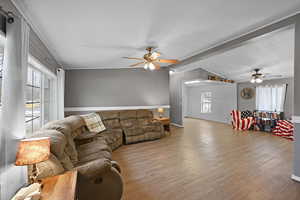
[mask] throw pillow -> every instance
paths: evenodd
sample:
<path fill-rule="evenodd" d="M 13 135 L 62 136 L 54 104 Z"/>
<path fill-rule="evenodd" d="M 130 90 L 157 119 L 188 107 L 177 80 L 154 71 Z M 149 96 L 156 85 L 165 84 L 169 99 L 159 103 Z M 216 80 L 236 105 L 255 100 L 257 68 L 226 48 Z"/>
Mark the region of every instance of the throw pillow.
<path fill-rule="evenodd" d="M 106 129 L 100 117 L 97 113 L 89 113 L 91 114 L 83 115 L 82 116 L 89 131 L 93 133 L 99 133 L 105 130 Z"/>
<path fill-rule="evenodd" d="M 241 113 L 241 117 L 242 119 L 250 117 L 253 117 L 253 113 L 251 111 L 247 110 L 246 111 L 242 111 Z"/>

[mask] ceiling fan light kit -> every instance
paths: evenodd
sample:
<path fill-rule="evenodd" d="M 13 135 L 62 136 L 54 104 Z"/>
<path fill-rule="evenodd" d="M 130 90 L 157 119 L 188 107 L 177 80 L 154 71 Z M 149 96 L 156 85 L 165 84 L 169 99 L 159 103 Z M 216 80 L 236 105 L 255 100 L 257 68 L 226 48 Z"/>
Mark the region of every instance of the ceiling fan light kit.
<path fill-rule="evenodd" d="M 263 74 L 259 73 L 259 69 L 255 69 L 254 71 L 256 72 L 253 74 L 252 74 L 250 82 L 253 83 L 262 83 L 263 81 Z"/>
<path fill-rule="evenodd" d="M 145 70 L 151 70 L 151 71 L 160 69 L 160 64 L 158 63 L 164 63 L 175 64 L 179 62 L 178 60 L 174 59 L 159 59 L 159 58 L 161 55 L 162 54 L 156 51 L 153 51 L 154 48 L 152 47 L 145 48 L 147 49 L 145 50 L 149 52 L 143 56 L 143 58 L 125 57 L 122 58 L 134 60 L 138 60 L 143 61 L 129 66 L 134 67 L 139 66 L 141 65 L 145 65 L 143 66 Z"/>

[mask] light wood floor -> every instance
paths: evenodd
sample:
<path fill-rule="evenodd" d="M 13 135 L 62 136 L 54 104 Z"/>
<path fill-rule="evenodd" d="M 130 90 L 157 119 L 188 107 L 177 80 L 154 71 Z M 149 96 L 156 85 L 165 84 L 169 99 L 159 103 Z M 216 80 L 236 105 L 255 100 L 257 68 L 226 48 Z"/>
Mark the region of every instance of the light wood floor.
<path fill-rule="evenodd" d="M 190 119 L 185 119 L 185 128 L 178 128 L 172 127 L 170 135 L 162 139 L 154 141 L 124 146 L 120 148 L 113 153 L 113 158 L 120 163 L 122 170 L 122 174 L 125 186 L 124 200 L 244 200 L 278 200 L 282 199 L 287 200 L 300 200 L 300 184 L 290 179 L 292 171 L 293 145 L 291 141 L 265 133 L 257 132 L 241 132 L 233 131 L 231 126 L 202 120 Z"/>

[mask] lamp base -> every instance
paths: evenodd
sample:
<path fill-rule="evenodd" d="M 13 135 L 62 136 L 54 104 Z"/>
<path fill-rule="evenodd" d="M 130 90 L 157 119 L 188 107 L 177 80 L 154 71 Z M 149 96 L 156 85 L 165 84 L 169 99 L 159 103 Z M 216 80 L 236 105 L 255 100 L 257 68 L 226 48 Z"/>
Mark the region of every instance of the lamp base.
<path fill-rule="evenodd" d="M 29 183 L 31 184 L 35 183 L 39 183 L 38 179 L 37 181 L 38 174 L 38 170 L 36 164 L 33 164 L 32 167 L 32 172 L 30 176 L 29 177 Z"/>

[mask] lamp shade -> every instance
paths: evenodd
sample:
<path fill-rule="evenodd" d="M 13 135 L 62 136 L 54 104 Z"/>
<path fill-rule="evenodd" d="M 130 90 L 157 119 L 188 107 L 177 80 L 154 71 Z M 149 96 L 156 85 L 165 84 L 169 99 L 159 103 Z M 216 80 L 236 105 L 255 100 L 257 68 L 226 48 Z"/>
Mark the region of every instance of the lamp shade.
<path fill-rule="evenodd" d="M 162 107 L 158 108 L 157 112 L 159 113 L 163 113 L 164 112 L 164 108 L 160 108 Z"/>
<path fill-rule="evenodd" d="M 20 141 L 17 152 L 15 165 L 20 166 L 35 164 L 43 161 L 48 160 L 50 153 L 50 138 L 46 137 L 41 137 L 43 138 L 39 138 L 25 139 Z"/>

